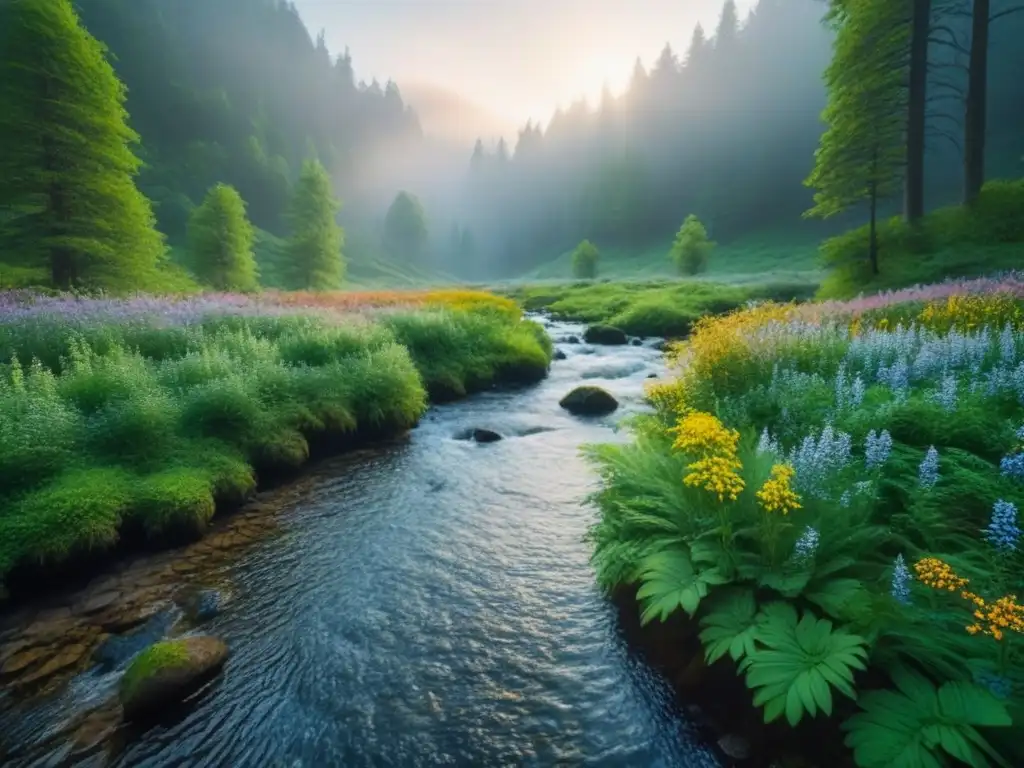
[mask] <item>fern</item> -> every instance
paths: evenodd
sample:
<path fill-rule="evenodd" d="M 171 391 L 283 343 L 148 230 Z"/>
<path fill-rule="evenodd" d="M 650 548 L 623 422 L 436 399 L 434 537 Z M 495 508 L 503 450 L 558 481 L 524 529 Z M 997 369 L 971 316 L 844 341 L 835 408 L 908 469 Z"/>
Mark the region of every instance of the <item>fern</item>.
<path fill-rule="evenodd" d="M 905 668 L 897 668 L 891 676 L 898 690 L 871 691 L 864 694 L 859 703 L 864 711 L 852 716 L 841 726 L 848 732 L 844 743 L 853 750 L 856 763 L 862 768 L 939 768 L 949 764 L 948 756 L 975 768 L 985 768 L 993 764 L 1004 766 L 1009 765 L 977 731 L 977 727 L 1007 727 L 1013 724 L 1004 704 L 986 690 L 974 684 L 959 681 L 947 682 L 937 689 L 925 678 Z"/>
<path fill-rule="evenodd" d="M 714 568 L 697 571 L 687 549 L 676 547 L 647 556 L 643 561 L 639 570 L 639 580 L 643 583 L 637 594 L 643 605 L 641 624 L 645 625 L 656 617 L 663 621 L 681 606 L 691 617 L 696 613 L 702 599 L 706 597 L 711 586 L 727 583 L 727 577 Z"/>
<path fill-rule="evenodd" d="M 758 648 L 743 659 L 739 671 L 745 672 L 748 687 L 755 689 L 754 704 L 764 707 L 764 722 L 772 722 L 784 714 L 793 727 L 807 714 L 815 717 L 819 710 L 829 716 L 832 712 L 832 687 L 854 699 L 853 670 L 864 670 L 867 654 L 863 638 L 834 628 L 832 623 L 807 612 L 798 620 L 797 610 L 787 603 L 771 603 L 764 608 L 759 616 L 756 641 L 767 648 Z"/>

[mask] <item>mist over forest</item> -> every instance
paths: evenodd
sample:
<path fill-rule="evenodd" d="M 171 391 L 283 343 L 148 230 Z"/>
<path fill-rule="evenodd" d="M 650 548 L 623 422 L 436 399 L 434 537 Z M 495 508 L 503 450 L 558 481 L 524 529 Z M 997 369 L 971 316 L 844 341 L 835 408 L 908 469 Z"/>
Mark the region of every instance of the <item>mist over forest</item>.
<path fill-rule="evenodd" d="M 466 124 L 487 124 L 458 94 L 458 83 L 448 83 L 444 92 L 417 90 L 430 130 L 403 95 L 401 83 L 360 80 L 358 63 L 345 51 L 329 51 L 322 35 L 308 29 L 295 5 L 277 0 L 205 0 L 201 4 L 162 0 L 79 0 L 78 7 L 86 28 L 109 47 L 116 72 L 127 86 L 130 122 L 142 137 L 140 189 L 155 203 L 159 226 L 173 248 L 183 242 L 190 213 L 214 182 L 230 183 L 242 194 L 263 246 L 256 251 L 267 283 L 274 284 L 273 239 L 284 234 L 285 205 L 304 158 L 315 154 L 328 169 L 343 205 L 340 219 L 346 231 L 346 255 L 352 263 L 384 257 L 467 279 L 514 277 L 590 238 L 601 246 L 646 247 L 668 242 L 686 214 L 697 213 L 719 243 L 760 232 L 780 232 L 796 241 L 814 238 L 865 221 L 859 210 L 824 224 L 801 219 L 813 196 L 803 184 L 813 166 L 827 94 L 821 76 L 831 57 L 831 30 L 821 21 L 828 5 L 820 0 L 761 0 L 749 17 L 739 18 L 732 2 L 725 2 L 717 28 L 672 30 L 657 61 L 637 61 L 629 86 L 619 96 L 607 91 L 598 104 L 580 101 L 562 106 L 543 122 L 523 124 L 515 135 L 469 137 Z M 938 3 L 931 48 L 927 200 L 930 207 L 957 200 L 963 163 L 957 137 L 962 123 L 968 17 L 963 2 Z M 987 176 L 1019 175 L 1022 169 L 1024 104 L 1019 75 L 1024 69 L 1024 15 L 1016 14 L 991 24 Z M 426 219 L 406 243 L 387 245 L 385 214 L 400 191 Z"/>

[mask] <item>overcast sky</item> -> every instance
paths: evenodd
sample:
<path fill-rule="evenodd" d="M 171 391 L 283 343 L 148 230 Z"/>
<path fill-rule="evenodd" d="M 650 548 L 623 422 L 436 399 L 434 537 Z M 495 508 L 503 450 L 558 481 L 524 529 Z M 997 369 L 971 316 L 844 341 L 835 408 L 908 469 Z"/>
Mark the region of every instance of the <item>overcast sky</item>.
<path fill-rule="evenodd" d="M 710 36 L 717 23 L 723 0 L 294 0 L 313 36 L 323 27 L 331 52 L 341 53 L 347 45 L 353 56 L 357 79 L 393 79 L 399 84 L 431 84 L 452 90 L 505 120 L 520 125 L 530 118 L 546 122 L 554 108 L 583 95 L 595 100 L 606 80 L 615 91 L 625 86 L 637 55 L 649 67 L 667 41 L 680 53 L 684 52 L 696 23 L 701 22 Z M 757 0 L 736 0 L 741 20 Z"/>

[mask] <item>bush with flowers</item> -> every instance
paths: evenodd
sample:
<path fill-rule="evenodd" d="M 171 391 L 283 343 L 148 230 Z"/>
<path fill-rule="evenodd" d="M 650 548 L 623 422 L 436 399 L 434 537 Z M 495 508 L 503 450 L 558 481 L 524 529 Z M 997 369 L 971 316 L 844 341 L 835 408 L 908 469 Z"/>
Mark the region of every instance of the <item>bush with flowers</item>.
<path fill-rule="evenodd" d="M 593 499 L 601 514 L 589 533 L 597 579 L 605 589 L 635 586 L 642 624 L 681 613 L 697 625 L 707 663 L 733 663 L 767 722 L 798 723 L 819 718 L 840 722 L 851 759 L 860 767 L 1024 765 L 1024 551 L 1018 511 L 1024 508 L 1024 341 L 1018 296 L 947 297 L 909 309 L 897 301 L 876 308 L 873 319 L 842 305 L 762 305 L 699 323 L 691 340 L 671 350 L 676 377 L 649 390 L 653 413 L 636 418 L 630 444 L 593 446 L 588 451 L 603 480 Z"/>

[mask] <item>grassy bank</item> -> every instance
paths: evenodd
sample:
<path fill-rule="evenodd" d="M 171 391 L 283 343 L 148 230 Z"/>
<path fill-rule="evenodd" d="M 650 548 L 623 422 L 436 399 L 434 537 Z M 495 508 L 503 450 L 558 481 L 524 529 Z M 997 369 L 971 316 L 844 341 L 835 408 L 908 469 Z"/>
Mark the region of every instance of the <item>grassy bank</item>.
<path fill-rule="evenodd" d="M 845 732 L 846 757 L 861 768 L 901 765 L 1024 765 L 1024 606 L 1024 558 L 1017 511 L 1024 505 L 1024 275 L 918 290 L 854 301 L 790 306 L 768 304 L 700 322 L 687 344 L 676 346 L 677 376 L 649 390 L 656 412 L 633 423 L 634 443 L 589 449 L 604 483 L 594 498 L 600 517 L 590 532 L 598 581 L 609 590 L 633 588 L 644 623 L 683 618 L 696 630 L 710 671 L 729 666 L 746 684 L 748 700 L 776 730 L 803 724 Z"/>
<path fill-rule="evenodd" d="M 979 198 L 972 207 L 952 206 L 931 211 L 915 229 L 897 216 L 879 224 L 879 274 L 871 275 L 868 262 L 869 229 L 865 226 L 825 241 L 821 248 L 823 265 L 830 270 L 820 287 L 821 298 L 840 298 L 957 278 L 970 278 L 1005 270 L 1020 269 L 1024 262 L 1024 178 L 1012 181 L 998 180 L 987 183 Z"/>
<path fill-rule="evenodd" d="M 695 322 L 704 315 L 728 312 L 752 300 L 773 299 L 783 301 L 806 298 L 813 294 L 816 286 L 807 282 L 762 284 L 748 286 L 698 281 L 656 280 L 631 282 L 583 282 L 527 286 L 504 289 L 504 293 L 520 301 L 528 311 L 543 310 L 561 319 L 614 326 L 632 335 L 643 336 L 686 337 Z"/>
<path fill-rule="evenodd" d="M 258 476 L 299 468 L 314 447 L 400 432 L 414 425 L 425 410 L 430 393 L 450 398 L 502 382 L 534 381 L 545 376 L 551 347 L 540 327 L 520 319 L 518 308 L 509 301 L 479 293 L 437 292 L 369 295 L 210 296 L 176 300 L 142 297 L 122 301 L 7 294 L 0 298 L 0 530 L 0 580 L 20 568 L 54 566 L 108 551 L 124 538 L 158 544 L 201 533 L 219 506 L 239 501 L 255 487 Z"/>

